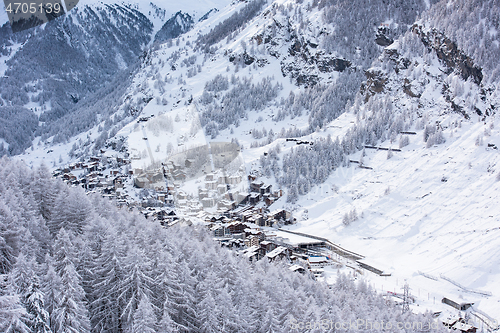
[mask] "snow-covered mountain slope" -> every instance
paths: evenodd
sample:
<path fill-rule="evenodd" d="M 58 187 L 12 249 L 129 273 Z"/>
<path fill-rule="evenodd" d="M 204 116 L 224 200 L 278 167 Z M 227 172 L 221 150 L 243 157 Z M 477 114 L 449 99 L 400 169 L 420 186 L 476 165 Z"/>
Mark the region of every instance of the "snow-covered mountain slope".
<path fill-rule="evenodd" d="M 184 1 L 168 0 L 156 3 L 151 1 L 139 1 L 135 0 L 127 1 L 101 0 L 85 0 L 83 1 L 79 1 L 75 8 L 81 8 L 86 6 L 119 5 L 132 8 L 142 13 L 151 20 L 157 30 L 160 29 L 163 23 L 179 11 L 190 14 L 196 21 L 200 19 L 214 8 L 219 9 L 224 7 L 231 2 L 228 0 L 198 0 Z M 0 10 L 0 21 L 2 24 L 9 21 L 4 6 Z"/>
<path fill-rule="evenodd" d="M 139 58 L 152 43 L 157 32 L 165 29 L 179 33 L 185 32 L 191 25 L 182 25 L 183 30 L 175 29 L 179 19 L 169 20 L 175 13 L 189 20 L 199 19 L 205 14 L 229 3 L 221 0 L 217 1 L 181 2 L 162 3 L 157 5 L 151 2 L 123 3 L 93 1 L 80 3 L 66 15 L 45 25 L 17 33 L 12 33 L 9 23 L 5 23 L 0 30 L 0 50 L 2 65 L 0 69 L 3 75 L 0 79 L 0 106 L 14 106 L 22 117 L 12 118 L 9 111 L 0 111 L 0 116 L 8 123 L 22 120 L 30 124 L 21 128 L 2 126 L 0 135 L 9 145 L 7 152 L 11 154 L 19 154 L 33 143 L 34 137 L 40 136 L 44 142 L 49 137 L 53 143 L 62 142 L 77 134 L 90 129 L 97 123 L 95 111 L 87 112 L 89 106 L 87 100 L 92 99 L 94 104 L 104 104 L 109 111 L 100 115 L 106 119 L 115 111 L 114 107 L 119 104 L 114 98 L 125 93 L 121 87 L 131 85 L 127 80 L 136 69 Z M 39 117 L 39 123 L 33 121 L 32 117 Z M 160 6 L 168 6 L 166 10 Z"/>
<path fill-rule="evenodd" d="M 476 309 L 482 310 L 498 321 L 500 296 L 496 287 L 500 282 L 498 243 L 499 222 L 498 213 L 500 177 L 498 146 L 500 142 L 499 122 L 495 111 L 500 104 L 500 91 L 489 57 L 472 58 L 444 34 L 432 28 L 432 20 L 428 19 L 416 23 L 408 33 L 386 49 L 383 54 L 366 73 L 367 77 L 350 111 L 356 118 L 356 126 L 363 128 L 385 113 L 380 109 L 389 109 L 391 116 L 385 119 L 387 127 L 381 134 L 360 131 L 363 138 L 359 149 L 365 145 L 402 150 L 391 151 L 366 148 L 349 156 L 350 160 L 362 163 L 365 168 L 360 168 L 358 163 L 336 169 L 325 182 L 315 186 L 296 202 L 297 217 L 306 216 L 292 229 L 328 238 L 346 248 L 362 255 L 380 268 L 393 272 L 390 278 L 371 277 L 377 289 L 399 292 L 404 280 L 408 281 L 418 302 L 413 308 L 441 310 L 455 314 L 455 310 L 439 302 L 444 296 L 462 302 L 473 302 Z M 499 51 L 493 40 L 489 56 Z M 345 127 L 333 121 L 330 126 Z M 465 18 L 461 24 L 471 24 Z M 354 210 L 358 218 L 351 218 Z M 487 20 L 479 24 L 488 26 Z"/>
<path fill-rule="evenodd" d="M 299 221 L 292 229 L 328 238 L 392 271 L 392 277 L 367 276 L 381 289 L 399 288 L 405 278 L 409 281 L 421 309 L 444 310 L 440 302 L 442 297 L 475 302 L 477 308 L 493 316 L 499 312 L 500 297 L 494 287 L 500 282 L 497 254 L 498 243 L 497 192 L 499 123 L 495 114 L 500 102 L 495 57 L 498 51 L 498 21 L 487 15 L 498 3 L 485 0 L 483 6 L 466 7 L 463 0 L 398 2 L 382 6 L 380 2 L 312 1 L 299 2 L 280 0 L 272 2 L 234 2 L 194 25 L 193 29 L 178 38 L 147 50 L 137 71 L 117 94 L 114 105 L 100 104 L 99 109 L 113 107 L 109 113 L 102 112 L 93 128 L 57 146 L 50 145 L 51 138 L 43 138 L 39 146 L 20 157 L 31 163 L 44 159 L 55 165 L 98 152 L 113 140 L 128 141 L 128 152 L 138 157 L 134 162 L 139 167 L 167 159 L 175 147 L 178 151 L 211 141 L 238 141 L 241 145 L 246 170 L 288 193 L 269 208 L 286 207 L 294 211 Z M 483 290 L 483 294 L 457 289 L 440 275 L 469 288 Z M 447 9 L 458 17 L 454 20 L 439 20 Z M 146 131 L 165 119 L 165 130 Z M 314 144 L 305 146 L 285 139 L 294 137 Z M 462 26 L 469 27 L 458 36 L 449 32 Z M 151 117 L 152 121 L 137 123 L 137 118 Z M 363 146 L 389 148 L 394 151 L 370 149 Z M 417 21 L 417 13 L 426 10 L 421 19 Z M 489 50 L 473 52 L 472 46 Z M 168 130 L 169 118 L 176 130 Z M 438 280 L 425 278 L 420 271 Z M 148 140 L 144 140 L 143 124 Z"/>

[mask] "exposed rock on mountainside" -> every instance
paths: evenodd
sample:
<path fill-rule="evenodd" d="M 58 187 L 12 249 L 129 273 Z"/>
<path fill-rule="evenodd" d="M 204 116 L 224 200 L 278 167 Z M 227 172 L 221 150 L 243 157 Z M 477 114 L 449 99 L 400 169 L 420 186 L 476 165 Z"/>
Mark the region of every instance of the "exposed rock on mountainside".
<path fill-rule="evenodd" d="M 457 69 L 465 81 L 471 77 L 476 84 L 480 85 L 483 78 L 482 69 L 478 66 L 474 64 L 473 60 L 462 51 L 458 49 L 457 45 L 448 38 L 442 33 L 438 32 L 435 28 L 425 33 L 421 25 L 414 24 L 411 30 L 421 38 L 423 44 L 427 47 L 434 50 L 437 56 L 447 67 L 447 72 L 448 74 Z"/>
<path fill-rule="evenodd" d="M 157 33 L 154 38 L 155 42 L 161 42 L 178 37 L 180 35 L 190 30 L 194 24 L 194 22 L 192 18 L 189 14 L 178 11 L 173 17 L 166 21 L 162 27 Z"/>

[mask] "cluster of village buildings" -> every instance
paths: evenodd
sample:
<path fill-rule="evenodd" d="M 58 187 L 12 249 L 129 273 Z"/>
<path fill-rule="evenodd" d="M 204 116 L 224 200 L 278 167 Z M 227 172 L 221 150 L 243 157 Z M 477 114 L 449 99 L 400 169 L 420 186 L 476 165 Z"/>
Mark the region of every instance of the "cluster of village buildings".
<path fill-rule="evenodd" d="M 210 173 L 205 175 L 204 181 L 198 188 L 197 196 L 189 195 L 181 188 L 182 183 L 186 178 L 185 168 L 190 166 L 192 160 L 186 159 L 184 166 L 171 162 L 163 164 L 161 168 L 149 170 L 135 169 L 130 169 L 130 160 L 126 158 L 114 157 L 93 156 L 84 161 L 73 163 L 67 166 L 56 169 L 52 174 L 61 179 L 71 186 L 81 186 L 88 192 L 100 193 L 104 197 L 115 199 L 119 206 L 135 207 L 141 211 L 148 217 L 169 224 L 178 219 L 174 211 L 181 211 L 184 218 L 194 218 L 205 220 L 214 216 L 224 216 L 226 221 L 230 218 L 241 215 L 244 222 L 254 223 L 259 226 L 273 226 L 276 219 L 267 217 L 268 207 L 282 196 L 282 190 L 272 191 L 272 186 L 256 180 L 254 176 L 248 177 L 250 183 L 249 192 L 241 191 L 242 175 L 225 175 L 221 173 Z M 291 216 L 279 216 L 283 224 Z M 134 194 L 140 193 L 141 189 L 145 190 L 139 196 Z M 236 212 L 227 216 L 229 211 Z"/>
<path fill-rule="evenodd" d="M 185 169 L 192 161 L 186 159 L 184 167 L 172 162 L 163 164 L 160 168 L 151 170 L 131 169 L 129 159 L 117 157 L 90 157 L 86 161 L 73 163 L 69 165 L 55 170 L 53 175 L 61 179 L 71 186 L 81 186 L 88 192 L 100 193 L 104 197 L 115 199 L 118 205 L 137 209 L 149 219 L 158 221 L 166 227 L 181 222 L 189 223 L 193 220 L 203 221 L 220 245 L 238 249 L 240 254 L 253 261 L 265 258 L 270 260 L 285 259 L 291 263 L 290 269 L 305 273 L 305 268 L 333 264 L 329 258 L 309 255 L 304 245 L 291 244 L 287 239 L 275 236 L 269 227 L 278 227 L 295 222 L 291 213 L 282 209 L 270 211 L 268 207 L 283 195 L 281 190 L 273 191 L 271 185 L 260 181 L 253 175 L 248 176 L 247 192 L 236 186 L 247 179 L 239 175 L 228 176 L 219 172 L 207 173 L 198 189 L 198 196 L 188 195 L 181 189 L 182 182 L 186 179 Z M 139 192 L 146 189 L 148 195 L 139 199 L 132 192 Z"/>

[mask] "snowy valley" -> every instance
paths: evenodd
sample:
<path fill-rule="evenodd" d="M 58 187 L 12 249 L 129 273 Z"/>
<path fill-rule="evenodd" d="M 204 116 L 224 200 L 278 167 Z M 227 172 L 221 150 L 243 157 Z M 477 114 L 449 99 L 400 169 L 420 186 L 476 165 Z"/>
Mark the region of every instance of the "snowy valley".
<path fill-rule="evenodd" d="M 67 269 L 76 270 L 81 291 L 69 297 L 79 298 L 81 332 L 212 332 L 245 332 L 337 331 L 332 327 L 292 328 L 290 322 L 353 321 L 434 321 L 465 332 L 499 330 L 500 296 L 498 192 L 500 185 L 500 122 L 495 112 L 500 106 L 499 1 L 395 1 L 382 5 L 380 1 L 225 1 L 210 1 L 121 4 L 110 2 L 82 3 L 70 13 L 39 28 L 14 36 L 6 23 L 1 29 L 2 53 L 0 155 L 8 155 L 0 162 L 0 213 L 4 251 L 0 297 L 7 297 L 12 278 L 21 284 L 22 269 L 41 275 L 47 298 L 49 273 L 68 280 Z M 64 325 L 59 319 L 64 307 L 54 299 L 50 329 L 59 333 Z M 62 50 L 61 67 L 44 66 L 54 46 Z M 46 52 L 30 61 L 34 75 L 20 74 L 39 45 Z M 111 271 L 120 270 L 114 280 L 124 294 L 114 295 Z M 282 282 L 257 282 L 264 275 Z M 100 299 L 100 293 L 112 293 L 113 300 Z M 126 283 L 138 278 L 139 290 Z M 64 247 L 76 246 L 76 252 L 64 253 Z M 23 198 L 21 207 L 13 202 L 12 197 Z M 107 32 L 92 42 L 100 28 Z M 16 319 L 0 313 L 3 322 Z M 14 228 L 16 215 L 24 223 Z M 295 296 L 304 303 L 293 307 Z M 212 272 L 205 264 L 215 260 Z M 252 304 L 263 301 L 262 309 Z"/>

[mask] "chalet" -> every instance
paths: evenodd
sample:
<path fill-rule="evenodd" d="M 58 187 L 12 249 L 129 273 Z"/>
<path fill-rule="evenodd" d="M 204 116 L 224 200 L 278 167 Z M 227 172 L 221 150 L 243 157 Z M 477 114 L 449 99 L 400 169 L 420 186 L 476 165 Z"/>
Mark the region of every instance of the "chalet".
<path fill-rule="evenodd" d="M 261 182 L 254 181 L 250 183 L 250 191 L 252 192 L 256 192 L 260 193 L 260 189 L 264 184 L 265 183 Z"/>
<path fill-rule="evenodd" d="M 77 180 L 77 177 L 74 175 L 70 173 L 66 173 L 63 175 L 63 179 L 66 180 L 72 181 Z"/>
<path fill-rule="evenodd" d="M 264 225 L 268 227 L 273 227 L 274 223 L 275 225 L 276 220 L 273 219 L 268 217 L 264 222 Z"/>
<path fill-rule="evenodd" d="M 171 162 L 174 169 L 175 170 L 179 170 L 183 168 L 181 165 L 176 162 Z"/>
<path fill-rule="evenodd" d="M 87 183 L 85 188 L 89 190 L 93 189 L 97 187 L 97 182 L 95 181 L 91 181 Z"/>
<path fill-rule="evenodd" d="M 254 175 L 248 175 L 248 180 L 252 182 L 253 181 L 255 181 L 257 177 Z"/>
<path fill-rule="evenodd" d="M 315 278 L 316 278 L 320 277 L 324 275 L 324 270 L 320 268 L 315 268 L 310 270 L 313 274 Z"/>
<path fill-rule="evenodd" d="M 249 201 L 250 194 L 243 192 L 239 193 L 238 194 L 238 202 L 242 205 L 246 205 Z"/>
<path fill-rule="evenodd" d="M 103 193 L 107 194 L 110 195 L 108 194 L 113 194 L 115 192 L 115 188 L 113 187 L 107 187 L 103 189 Z"/>
<path fill-rule="evenodd" d="M 442 321 L 443 325 L 448 328 L 450 328 L 457 322 L 459 318 L 447 318 L 443 320 Z"/>
<path fill-rule="evenodd" d="M 227 177 L 227 179 L 226 183 L 230 184 L 232 185 L 237 184 L 241 182 L 241 176 L 229 176 L 231 177 Z"/>
<path fill-rule="evenodd" d="M 238 248 L 244 245 L 242 240 L 238 239 L 228 238 L 219 238 L 218 240 L 219 244 L 223 247 L 230 247 L 228 248 L 238 247 Z"/>
<path fill-rule="evenodd" d="M 295 264 L 291 266 L 290 265 L 289 270 L 293 272 L 297 272 L 303 274 L 306 272 L 306 269 L 303 267 L 299 265 Z"/>
<path fill-rule="evenodd" d="M 204 189 L 199 189 L 198 197 L 200 201 L 201 200 L 204 198 L 208 197 L 208 191 Z"/>
<path fill-rule="evenodd" d="M 254 246 L 259 247 L 259 241 L 260 241 L 258 236 L 252 235 L 245 239 L 245 246 L 250 247 Z"/>
<path fill-rule="evenodd" d="M 172 178 L 175 180 L 180 181 L 184 181 L 186 178 L 186 173 L 181 170 L 175 170 L 172 174 Z"/>
<path fill-rule="evenodd" d="M 210 228 L 210 231 L 213 233 L 214 237 L 224 237 L 226 233 L 226 228 L 224 225 L 220 224 L 215 224 L 214 226 Z"/>
<path fill-rule="evenodd" d="M 158 214 L 158 218 L 162 220 L 167 220 L 171 221 L 179 219 L 178 218 L 173 210 L 167 211 L 169 210 L 162 210 L 164 209 L 160 210 Z"/>
<path fill-rule="evenodd" d="M 238 191 L 232 190 L 228 191 L 227 191 L 224 196 L 227 200 L 231 201 L 235 201 L 237 199 Z"/>
<path fill-rule="evenodd" d="M 265 226 L 265 220 L 263 215 L 259 214 L 258 215 L 254 215 L 254 221 L 253 223 L 259 226 Z"/>
<path fill-rule="evenodd" d="M 231 222 L 233 223 L 229 223 L 226 228 L 227 228 L 229 234 L 236 234 L 243 233 L 246 227 L 247 226 L 243 223 L 239 222 Z"/>
<path fill-rule="evenodd" d="M 265 237 L 265 234 L 261 231 L 258 229 L 251 228 L 248 228 L 244 229 L 246 239 L 247 238 L 254 236 L 258 238 L 260 242 L 261 241 L 264 241 Z"/>
<path fill-rule="evenodd" d="M 99 163 L 98 162 L 94 162 L 94 163 L 89 164 L 87 168 L 87 172 L 93 172 L 98 171 L 99 167 Z"/>
<path fill-rule="evenodd" d="M 230 210 L 235 208 L 236 204 L 234 201 L 224 200 L 222 200 L 218 202 L 218 208 L 220 208 L 226 210 Z"/>
<path fill-rule="evenodd" d="M 217 192 L 221 195 L 225 193 L 227 189 L 226 186 L 227 185 L 222 184 L 218 184 L 220 185 L 217 185 Z"/>
<path fill-rule="evenodd" d="M 292 251 L 289 249 L 283 246 L 279 246 L 273 250 L 265 255 L 270 261 L 273 261 L 278 258 L 281 259 L 288 259 L 291 255 Z"/>
<path fill-rule="evenodd" d="M 286 211 L 281 209 L 282 210 L 275 210 L 269 213 L 268 216 L 271 219 L 277 220 L 281 220 L 285 221 L 287 218 L 287 213 Z"/>
<path fill-rule="evenodd" d="M 264 197 L 264 201 L 267 206 L 268 206 L 272 205 L 275 201 L 275 198 L 268 195 L 265 195 Z"/>
<path fill-rule="evenodd" d="M 243 222 L 247 222 L 254 223 L 251 221 L 255 221 L 253 219 L 253 215 L 254 215 L 253 211 L 244 211 L 240 216 L 240 220 Z"/>
<path fill-rule="evenodd" d="M 174 200 L 173 196 L 169 194 L 169 195 L 166 196 L 164 202 L 166 204 L 170 205 L 174 204 Z"/>
<path fill-rule="evenodd" d="M 148 186 L 150 182 L 149 181 L 146 177 L 137 177 L 135 178 L 134 179 L 134 185 L 139 188 L 144 188 Z"/>
<path fill-rule="evenodd" d="M 273 250 L 278 247 L 278 245 L 270 241 L 266 240 L 260 243 L 260 246 L 264 249 L 266 253 L 271 252 Z"/>
<path fill-rule="evenodd" d="M 267 193 L 271 193 L 271 191 L 272 185 L 262 185 L 260 188 L 260 193 L 263 194 Z"/>
<path fill-rule="evenodd" d="M 263 255 L 260 248 L 257 246 L 251 246 L 251 247 L 247 249 L 242 251 L 243 256 L 252 262 L 255 261 L 257 261 L 261 259 Z"/>
<path fill-rule="evenodd" d="M 192 166 L 194 162 L 194 159 L 186 159 L 185 162 L 185 167 L 188 168 Z"/>
<path fill-rule="evenodd" d="M 249 203 L 253 205 L 257 204 L 260 200 L 260 193 L 251 193 L 249 197 Z"/>

